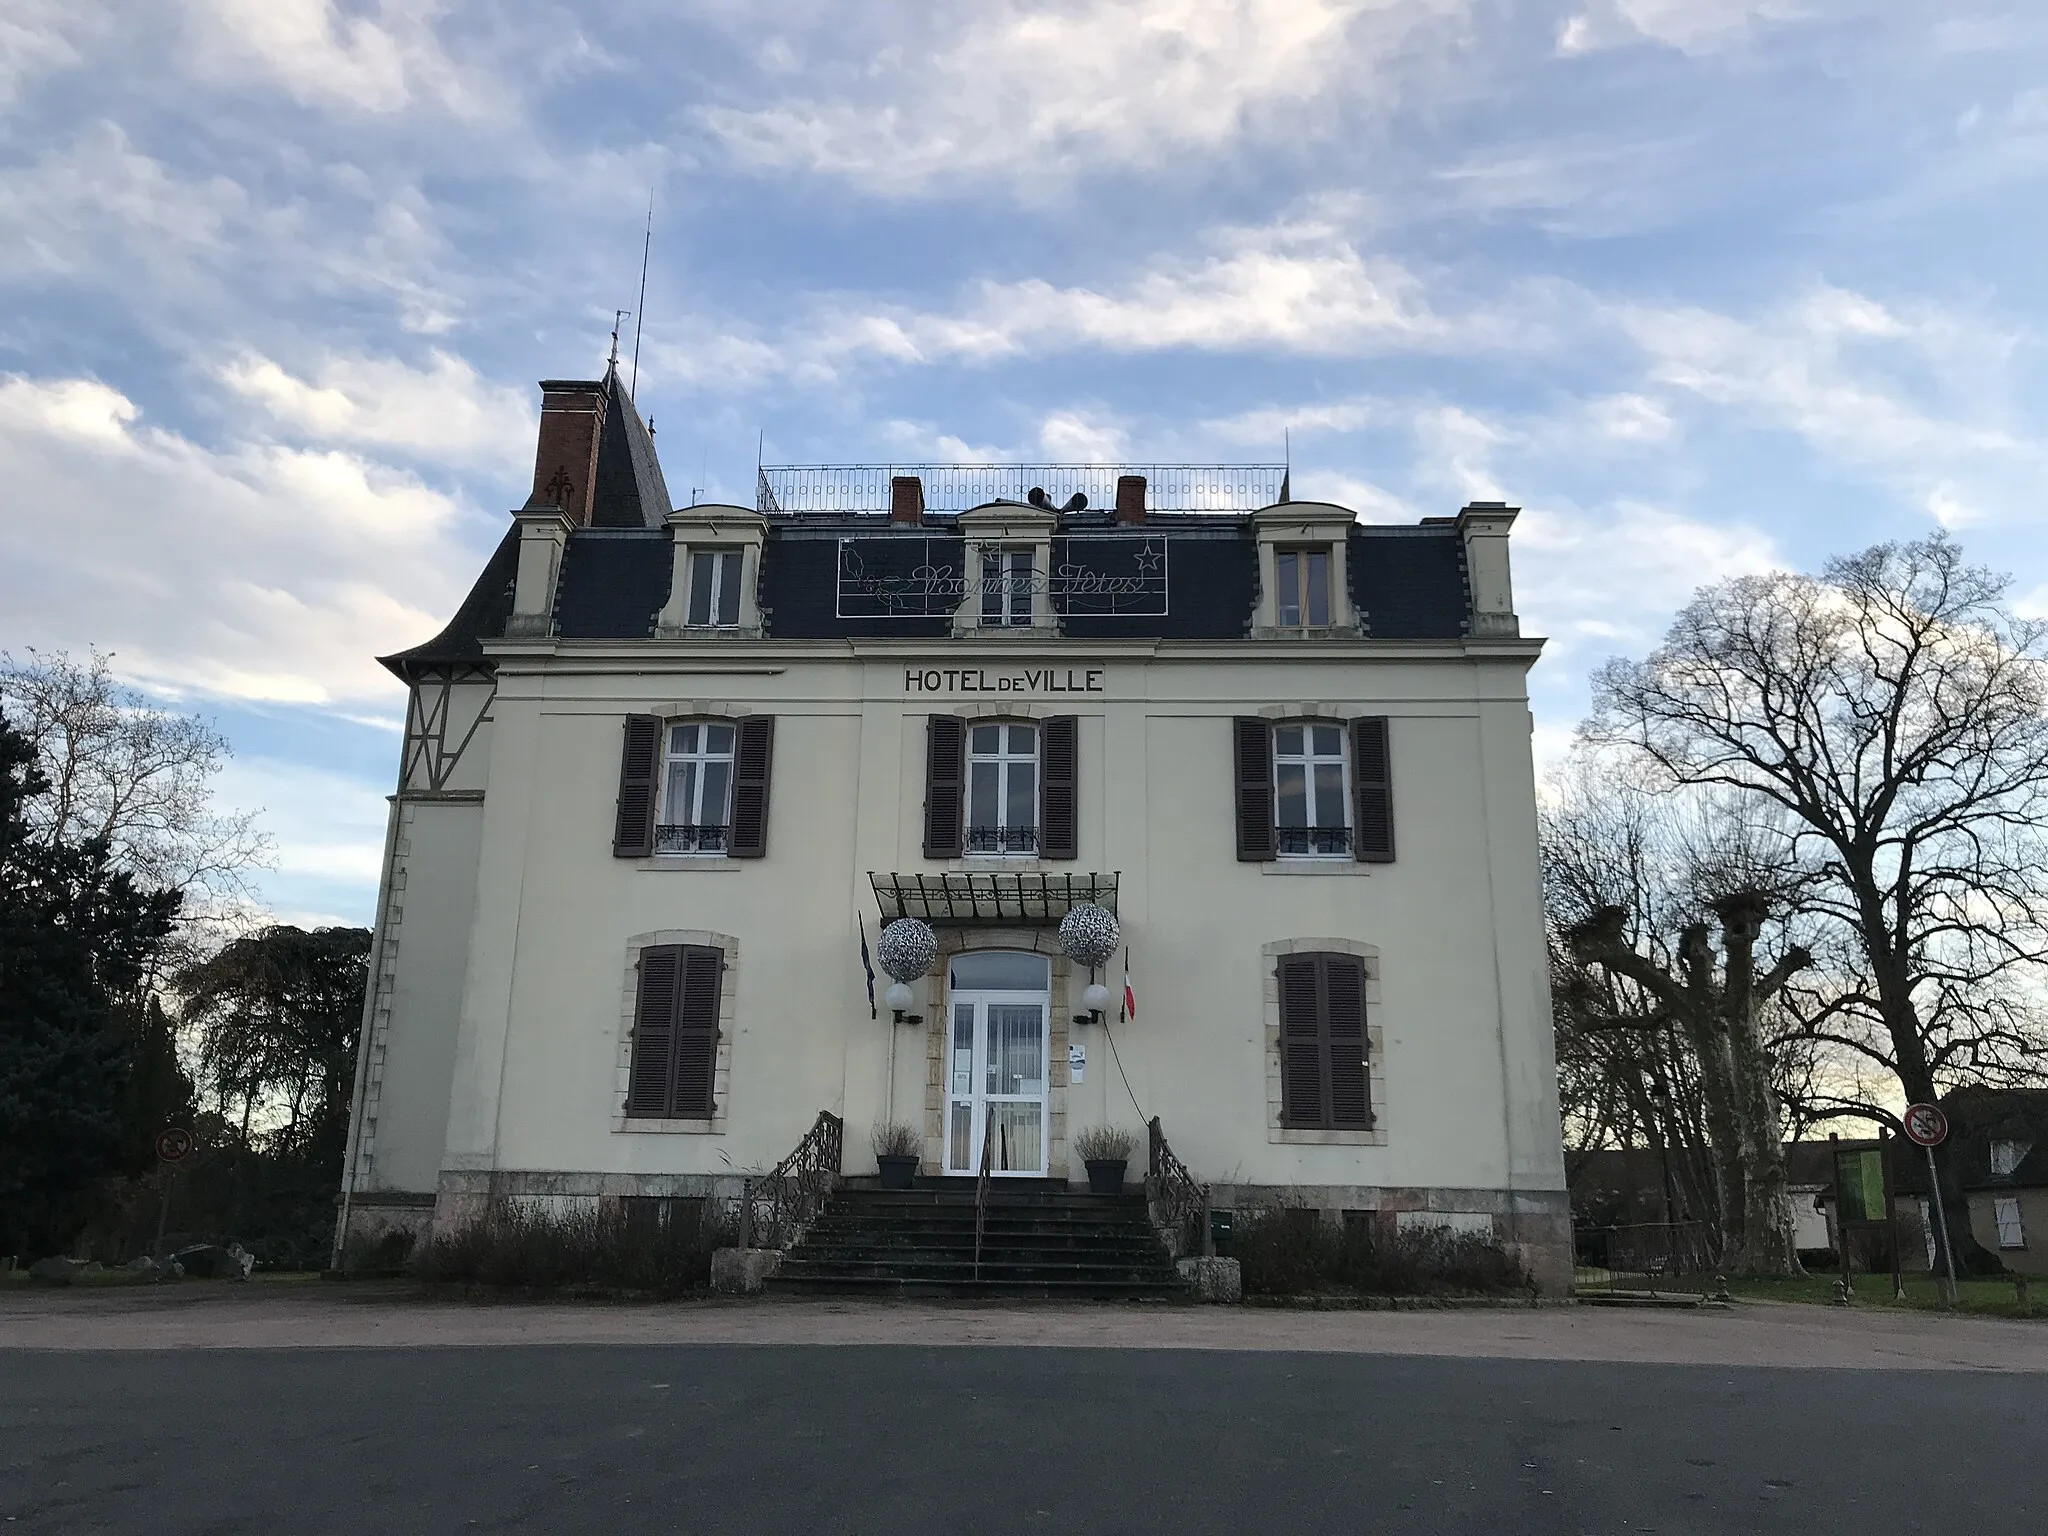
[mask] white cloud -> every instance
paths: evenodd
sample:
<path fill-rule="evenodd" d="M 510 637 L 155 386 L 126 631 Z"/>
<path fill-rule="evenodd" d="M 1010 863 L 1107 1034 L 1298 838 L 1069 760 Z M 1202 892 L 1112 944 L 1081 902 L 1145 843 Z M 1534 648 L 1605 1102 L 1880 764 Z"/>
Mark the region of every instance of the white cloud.
<path fill-rule="evenodd" d="M 1625 501 L 1600 510 L 1538 505 L 1527 508 L 1518 519 L 1513 533 L 1516 601 L 1525 632 L 1548 635 L 1577 665 L 1580 651 L 1639 648 L 1660 636 L 1674 614 L 1702 584 L 1777 568 L 1781 560 L 1770 536 L 1741 524 L 1712 524 L 1657 506 Z"/>
<path fill-rule="evenodd" d="M 101 29 L 108 19 L 102 7 L 89 0 L 11 0 L 0 18 L 0 106 L 13 101 L 29 84 L 42 82 L 80 63 L 82 55 L 76 33 Z"/>
<path fill-rule="evenodd" d="M 196 255 L 221 251 L 250 215 L 245 189 L 227 177 L 184 177 L 133 147 L 121 127 L 102 121 L 32 163 L 0 169 L 0 225 L 13 233 L 0 244 L 0 280 L 45 277 L 100 280 L 111 284 L 185 265 Z"/>
<path fill-rule="evenodd" d="M 294 375 L 267 357 L 246 353 L 219 371 L 223 384 L 265 409 L 278 428 L 311 440 L 398 449 L 417 459 L 497 470 L 518 464 L 534 438 L 534 407 L 524 392 L 486 382 L 465 359 L 436 350 L 423 368 L 410 366 L 397 358 L 329 355 L 305 379 Z"/>
<path fill-rule="evenodd" d="M 776 342 L 696 327 L 689 341 L 660 343 L 656 352 L 664 375 L 703 385 L 757 384 L 780 376 L 818 385 L 834 381 L 855 363 L 875 360 L 911 365 L 989 361 L 1085 349 L 1131 354 L 1166 351 L 1259 352 L 1338 358 L 1397 353 L 1450 354 L 1537 346 L 1574 295 L 1556 285 L 1520 286 L 1495 305 L 1445 310 L 1431 302 L 1422 279 L 1396 260 L 1362 251 L 1335 220 L 1313 213 L 1264 226 L 1212 231 L 1209 255 L 1164 257 L 1124 279 L 1097 287 L 1028 280 L 976 284 L 950 309 L 915 310 L 839 297 L 824 301 Z"/>
<path fill-rule="evenodd" d="M 1414 524 L 1425 514 L 1404 498 L 1366 479 L 1334 471 L 1296 466 L 1293 472 L 1291 489 L 1294 499 L 1326 501 L 1355 511 L 1361 523 Z"/>
<path fill-rule="evenodd" d="M 1568 55 L 1649 42 L 1689 53 L 1705 53 L 1745 39 L 1753 30 L 1811 17 L 1816 5 L 1785 0 L 1592 0 L 1581 10 L 1563 23 L 1558 36 L 1558 52 Z"/>
<path fill-rule="evenodd" d="M 1295 435 L 1308 436 L 1321 433 L 1348 433 L 1387 422 L 1399 409 L 1374 396 L 1358 396 L 1292 406 L 1267 406 L 1200 424 L 1202 434 L 1234 442 L 1262 444 L 1280 443 Z"/>
<path fill-rule="evenodd" d="M 1112 422 L 1093 419 L 1072 411 L 1058 411 L 1049 415 L 1040 426 L 1040 445 L 1049 460 L 1056 463 L 1111 464 L 1127 462 L 1128 434 Z"/>
<path fill-rule="evenodd" d="M 789 92 L 762 105 L 714 107 L 702 113 L 705 124 L 742 162 L 769 168 L 799 167 L 851 178 L 886 193 L 916 190 L 938 181 L 995 174 L 1038 180 L 1086 163 L 1157 166 L 1174 154 L 1222 147 L 1248 134 L 1310 134 L 1332 122 L 1339 99 L 1386 112 L 1417 70 L 1417 34 L 1457 35 L 1466 0 L 1042 0 L 1002 0 L 966 7 L 928 3 L 874 9 L 865 35 L 860 11 L 837 6 L 783 12 L 767 80 Z"/>
<path fill-rule="evenodd" d="M 405 328 L 425 335 L 447 329 L 460 303 L 447 292 L 449 255 L 437 228 L 435 211 L 418 189 L 398 177 L 372 181 L 331 166 L 320 191 L 335 195 L 317 209 L 301 194 L 264 202 L 230 176 L 192 172 L 138 149 L 123 126 L 101 119 L 31 161 L 0 166 L 0 226 L 12 237 L 0 241 L 0 283 L 69 284 L 111 310 L 129 309 L 151 326 L 174 331 L 194 321 L 225 332 L 250 313 L 274 315 L 295 303 L 370 292 L 394 301 Z"/>
<path fill-rule="evenodd" d="M 280 876 L 345 884 L 375 884 L 380 874 L 389 786 L 316 766 L 263 757 L 231 758 L 214 785 L 216 798 L 223 804 L 258 810 L 259 827 L 275 841 L 271 866 Z"/>
<path fill-rule="evenodd" d="M 2008 425 L 2001 378 L 2015 339 L 1931 309 L 1898 310 L 1855 292 L 1822 286 L 1754 324 L 1702 309 L 1617 310 L 1618 322 L 1647 355 L 1649 382 L 1670 396 L 1687 397 L 1729 410 L 1755 426 L 1793 432 L 1840 465 L 1890 481 L 1944 522 L 1975 518 L 1974 507 L 2029 508 L 2047 455 L 2041 441 Z"/>
<path fill-rule="evenodd" d="M 445 496 L 349 453 L 246 444 L 211 451 L 177 434 L 140 423 L 135 404 L 97 380 L 0 377 L 0 472 L 14 514 L 0 522 L 0 605 L 16 643 L 83 650 L 94 645 L 113 652 L 122 673 L 161 692 L 318 704 L 340 701 L 389 706 L 396 687 L 372 656 L 422 640 L 443 624 L 482 560 L 461 538 L 462 509 Z"/>
<path fill-rule="evenodd" d="M 480 112 L 487 95 L 465 78 L 435 37 L 433 25 L 438 5 L 385 0 L 369 15 L 348 13 L 329 0 L 191 0 L 192 41 L 197 72 L 214 83 L 241 83 L 255 69 L 303 104 L 338 105 L 369 113 L 391 114 L 422 102 L 462 115 Z"/>

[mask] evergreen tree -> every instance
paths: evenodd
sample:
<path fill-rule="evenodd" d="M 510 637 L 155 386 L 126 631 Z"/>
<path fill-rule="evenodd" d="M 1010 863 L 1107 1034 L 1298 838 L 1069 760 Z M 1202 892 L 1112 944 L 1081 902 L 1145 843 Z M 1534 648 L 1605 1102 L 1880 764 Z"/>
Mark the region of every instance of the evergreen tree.
<path fill-rule="evenodd" d="M 35 1258 L 67 1247 L 86 1220 L 94 1184 L 105 1176 L 133 1169 L 135 1141 L 137 1021 L 149 1018 L 141 990 L 144 977 L 168 940 L 181 901 L 177 892 L 146 890 L 113 866 L 106 838 L 74 842 L 30 835 L 32 805 L 49 790 L 30 744 L 0 716 L 0 1251 Z"/>

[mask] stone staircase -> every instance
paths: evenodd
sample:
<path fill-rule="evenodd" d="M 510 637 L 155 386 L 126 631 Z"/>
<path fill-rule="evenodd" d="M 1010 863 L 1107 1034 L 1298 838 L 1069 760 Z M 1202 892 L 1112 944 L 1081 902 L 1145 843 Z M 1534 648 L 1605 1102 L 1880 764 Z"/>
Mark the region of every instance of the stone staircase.
<path fill-rule="evenodd" d="M 849 1294 L 970 1297 L 1167 1298 L 1184 1294 L 1175 1266 L 1151 1225 L 1142 1191 L 1099 1197 L 1052 1180 L 991 1180 L 979 1271 L 975 1273 L 975 1186 L 972 1180 L 921 1179 L 911 1191 L 892 1191 L 856 1184 L 843 1186 L 766 1283 L 768 1290 L 785 1294 Z"/>

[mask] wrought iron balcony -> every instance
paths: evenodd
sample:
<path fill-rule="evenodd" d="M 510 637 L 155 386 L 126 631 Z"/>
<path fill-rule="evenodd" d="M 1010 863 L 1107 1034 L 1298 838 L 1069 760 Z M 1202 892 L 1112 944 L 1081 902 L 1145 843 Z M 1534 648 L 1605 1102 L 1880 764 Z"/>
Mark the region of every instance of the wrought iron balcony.
<path fill-rule="evenodd" d="M 1038 832 L 1036 828 L 970 827 L 966 829 L 965 852 L 972 854 L 1034 854 L 1038 848 Z"/>
<path fill-rule="evenodd" d="M 1347 855 L 1352 851 L 1352 835 L 1350 827 L 1316 827 L 1282 826 L 1277 828 L 1277 852 L 1282 856 Z"/>
<path fill-rule="evenodd" d="M 665 854 L 722 854 L 728 851 L 728 825 L 694 825 L 668 824 L 655 827 L 654 852 Z"/>

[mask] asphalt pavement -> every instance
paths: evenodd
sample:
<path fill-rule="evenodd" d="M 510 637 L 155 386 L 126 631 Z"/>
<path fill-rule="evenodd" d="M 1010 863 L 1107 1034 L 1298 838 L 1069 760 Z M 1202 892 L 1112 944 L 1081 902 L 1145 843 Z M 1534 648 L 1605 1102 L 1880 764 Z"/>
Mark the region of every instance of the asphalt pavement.
<path fill-rule="evenodd" d="M 1852 1370 L 1227 1350 L 775 1344 L 549 1344 L 458 1348 L 0 1351 L 0 1531 L 149 1533 L 674 1532 L 986 1536 L 990 1533 L 1500 1532 L 1505 1533 L 1855 1533 L 2030 1529 L 2048 1507 L 2048 1461 L 2038 1449 L 2048 1378 L 1970 1370 Z"/>

